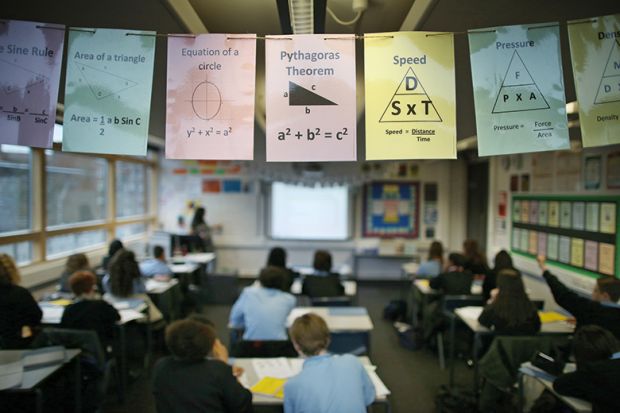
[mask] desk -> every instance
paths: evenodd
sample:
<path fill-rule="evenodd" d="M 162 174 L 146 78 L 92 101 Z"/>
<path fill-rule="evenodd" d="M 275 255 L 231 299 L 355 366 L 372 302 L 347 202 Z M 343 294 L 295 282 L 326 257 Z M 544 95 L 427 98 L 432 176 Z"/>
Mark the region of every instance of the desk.
<path fill-rule="evenodd" d="M 455 309 L 454 312 L 457 318 L 464 322 L 470 330 L 474 333 L 473 344 L 474 378 L 474 394 L 477 394 L 479 377 L 478 364 L 478 353 L 481 335 L 486 335 L 493 334 L 493 331 L 481 325 L 478 321 L 478 319 L 484 307 L 462 307 Z M 542 323 L 539 335 L 557 334 L 564 335 L 568 335 L 574 332 L 575 326 L 564 321 L 560 321 L 549 323 Z M 453 383 L 454 365 L 454 318 L 452 318 L 450 330 L 451 340 L 451 346 L 450 387 Z"/>
<path fill-rule="evenodd" d="M 67 349 L 65 353 L 65 363 L 29 369 L 27 366 L 24 370 L 21 385 L 12 388 L 0 391 L 0 395 L 11 393 L 19 393 L 34 392 L 36 409 L 36 413 L 42 413 L 43 409 L 43 395 L 40 386 L 44 382 L 55 373 L 71 362 L 74 366 L 74 377 L 75 383 L 74 396 L 75 398 L 74 409 L 76 413 L 81 412 L 81 377 L 80 362 L 76 357 L 80 354 L 81 350 L 77 349 Z M 4 358 L 13 358 L 17 360 L 21 359 L 29 350 L 0 350 L 0 354 Z"/>
<path fill-rule="evenodd" d="M 344 288 L 344 294 L 349 297 L 355 297 L 357 294 L 357 282 L 350 280 L 344 280 L 340 282 Z M 302 281 L 299 279 L 295 279 L 291 287 L 291 293 L 299 296 L 302 292 Z"/>
<path fill-rule="evenodd" d="M 179 281 L 176 279 L 171 279 L 168 281 L 157 281 L 149 278 L 145 283 L 147 293 L 153 302 L 163 315 L 165 320 L 168 322 L 181 318 L 181 308 L 183 299 L 183 295 Z"/>
<path fill-rule="evenodd" d="M 391 411 L 391 406 L 388 397 L 390 392 L 386 387 L 375 371 L 369 371 L 367 370 L 375 386 L 376 398 L 373 404 L 384 404 L 386 413 Z M 258 382 L 259 378 L 255 370 L 253 361 L 256 359 L 248 358 L 235 358 L 234 365 L 244 368 L 244 374 L 241 381 L 249 388 Z M 282 406 L 283 400 L 276 398 L 253 393 L 253 397 L 252 404 L 259 406 Z M 288 358 L 290 359 L 284 359 L 289 365 L 293 375 L 298 374 L 302 367 L 303 363 L 303 359 Z M 369 357 L 359 357 L 360 362 L 366 366 L 372 366 Z"/>
<path fill-rule="evenodd" d="M 358 279 L 383 280 L 401 280 L 402 265 L 410 262 L 419 260 L 419 256 L 415 255 L 403 255 L 405 254 L 391 255 L 361 254 L 353 254 L 353 275 Z"/>
<path fill-rule="evenodd" d="M 428 317 L 427 311 L 425 311 L 430 299 L 441 295 L 441 291 L 430 288 L 430 279 L 417 279 L 413 281 L 412 306 L 412 320 L 411 324 L 416 328 L 418 324 L 418 316 L 420 309 L 422 314 L 422 318 Z M 473 280 L 471 288 L 471 295 L 482 295 L 482 282 L 478 280 Z"/>
<path fill-rule="evenodd" d="M 563 396 L 554 391 L 553 386 L 553 380 L 556 378 L 549 374 L 527 362 L 522 364 L 519 370 L 519 402 L 521 407 L 523 406 L 524 394 L 524 377 L 526 376 L 534 378 L 557 397 L 566 405 L 576 412 L 579 413 L 588 413 L 592 412 L 592 405 L 588 401 L 572 397 Z"/>

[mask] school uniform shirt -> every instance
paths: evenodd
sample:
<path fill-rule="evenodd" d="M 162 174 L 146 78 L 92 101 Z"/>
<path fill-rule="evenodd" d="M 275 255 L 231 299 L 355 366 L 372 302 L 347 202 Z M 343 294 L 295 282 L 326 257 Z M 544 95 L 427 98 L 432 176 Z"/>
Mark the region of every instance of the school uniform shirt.
<path fill-rule="evenodd" d="M 310 357 L 304 362 L 302 372 L 288 380 L 284 388 L 284 413 L 366 413 L 366 407 L 374 401 L 376 393 L 374 386 L 363 365 L 353 355 L 336 355 L 327 354 Z"/>
<path fill-rule="evenodd" d="M 417 274 L 418 276 L 433 277 L 438 275 L 441 271 L 440 262 L 436 260 L 430 260 L 421 264 L 418 269 Z"/>
<path fill-rule="evenodd" d="M 206 359 L 198 361 L 182 361 L 171 356 L 167 356 L 160 359 L 156 364 L 153 371 L 153 383 L 152 387 L 158 413 L 245 413 L 252 412 L 252 394 L 239 383 L 232 373 L 232 368 L 221 361 Z"/>
<path fill-rule="evenodd" d="M 576 318 L 577 324 L 577 329 L 584 325 L 593 324 L 609 330 L 616 338 L 620 339 L 620 306 L 612 303 L 601 303 L 582 296 L 569 289 L 552 274 L 548 271 L 544 271 L 543 275 L 553 294 L 556 303 L 572 314 Z"/>
<path fill-rule="evenodd" d="M 447 295 L 467 295 L 471 294 L 471 288 L 473 277 L 471 273 L 466 271 L 462 272 L 452 271 L 453 272 L 442 273 L 430 280 L 429 286 L 433 289 L 438 290 L 442 290 L 443 293 Z"/>
<path fill-rule="evenodd" d="M 143 276 L 148 277 L 152 277 L 157 275 L 161 275 L 172 276 L 172 271 L 169 266 L 165 262 L 158 259 L 153 258 L 144 261 L 139 264 L 140 271 Z"/>
<path fill-rule="evenodd" d="M 494 329 L 495 334 L 500 335 L 533 335 L 539 332 L 541 327 L 541 322 L 536 308 L 532 305 L 532 309 L 527 318 L 521 323 L 517 325 L 508 325 L 509 320 L 499 317 L 492 304 L 486 306 L 478 318 L 479 323 L 485 327 Z"/>
<path fill-rule="evenodd" d="M 611 359 L 588 363 L 580 367 L 574 372 L 561 375 L 555 379 L 553 386 L 554 390 L 561 395 L 580 398 L 591 402 L 593 406 L 593 413 L 609 413 L 620 412 L 620 398 L 616 397 L 617 385 L 620 380 L 620 353 L 615 353 Z"/>
<path fill-rule="evenodd" d="M 114 331 L 115 323 L 121 318 L 118 312 L 111 304 L 99 299 L 78 299 L 77 301 L 66 308 L 63 314 L 61 322 L 61 326 L 65 328 L 88 330 L 94 330 L 98 335 L 101 343 L 104 349 L 113 343 L 114 335 Z"/>
<path fill-rule="evenodd" d="M 0 284 L 0 348 L 14 349 L 23 348 L 28 345 L 28 340 L 21 338 L 23 325 L 32 327 L 39 325 L 42 317 L 42 312 L 34 298 L 28 290 L 20 286 L 12 284 Z"/>
<path fill-rule="evenodd" d="M 293 295 L 277 289 L 265 288 L 261 286 L 245 287 L 240 296 L 232 307 L 230 317 L 230 323 L 234 328 L 245 328 L 243 339 L 248 340 L 287 340 L 286 326 L 286 322 L 288 315 L 295 306 L 296 300 Z"/>

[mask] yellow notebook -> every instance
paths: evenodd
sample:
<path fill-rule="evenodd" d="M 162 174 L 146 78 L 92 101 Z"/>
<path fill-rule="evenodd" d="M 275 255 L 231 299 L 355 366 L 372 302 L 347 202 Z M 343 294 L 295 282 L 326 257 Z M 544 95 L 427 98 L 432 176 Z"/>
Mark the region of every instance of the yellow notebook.
<path fill-rule="evenodd" d="M 283 399 L 284 395 L 283 389 L 287 379 L 283 379 L 270 377 L 265 377 L 262 379 L 249 389 L 254 393 L 273 397 Z"/>
<path fill-rule="evenodd" d="M 60 298 L 62 299 L 58 299 L 48 302 L 51 304 L 61 306 L 67 306 L 73 303 L 73 301 L 68 299 Z"/>
<path fill-rule="evenodd" d="M 549 323 L 568 320 L 568 317 L 564 315 L 554 311 L 539 311 L 539 317 L 541 321 L 541 323 Z"/>

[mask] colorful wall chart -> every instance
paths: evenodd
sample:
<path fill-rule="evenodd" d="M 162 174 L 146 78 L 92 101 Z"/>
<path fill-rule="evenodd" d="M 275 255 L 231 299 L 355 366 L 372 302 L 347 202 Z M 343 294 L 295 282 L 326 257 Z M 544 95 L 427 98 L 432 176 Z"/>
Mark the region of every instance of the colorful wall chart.
<path fill-rule="evenodd" d="M 610 276 L 620 276 L 620 232 L 617 225 L 620 208 L 620 196 L 527 196 L 515 195 L 512 202 L 512 241 L 511 248 L 513 252 L 533 257 L 538 254 L 546 255 L 548 260 L 559 266 L 581 274 L 596 277 L 603 275 Z M 537 214 L 533 215 L 531 205 L 537 205 Z M 523 214 L 524 205 L 529 208 L 530 214 Z M 545 221 L 541 216 L 544 210 L 549 219 Z M 550 218 L 560 215 L 559 220 Z"/>
<path fill-rule="evenodd" d="M 583 147 L 589 147 L 614 144 L 620 143 L 620 40 L 617 36 L 620 32 L 620 14 L 583 20 L 569 21 L 567 25 L 568 29 L 571 53 L 571 58 L 579 107 L 579 120 L 581 128 Z"/>
<path fill-rule="evenodd" d="M 198 159 L 249 160 L 253 159 L 255 88 L 256 35 L 203 34 L 193 37 L 168 37 L 167 99 L 166 138 L 166 159 Z"/>
<path fill-rule="evenodd" d="M 569 148 L 569 142 L 559 41 L 559 25 L 508 26 L 469 31 L 469 38 L 477 129 L 478 151 L 480 156 L 565 149 Z"/>
<path fill-rule="evenodd" d="M 52 147 L 53 129 L 55 118 L 64 42 L 64 25 L 8 20 L 1 22 L 0 41 L 0 143 L 46 148 Z"/>
<path fill-rule="evenodd" d="M 151 99 L 155 38 L 155 32 L 110 29 L 70 28 L 68 45 L 63 140 L 63 151 L 135 155 L 146 156 Z"/>
<path fill-rule="evenodd" d="M 396 237 L 417 238 L 419 233 L 419 182 L 378 181 L 365 185 L 364 190 L 364 202 L 363 206 L 364 212 L 363 236 L 387 238 Z"/>
<path fill-rule="evenodd" d="M 353 35 L 318 35 L 270 36 L 266 37 L 266 161 L 356 161 L 356 85 L 355 62 L 355 40 Z"/>
<path fill-rule="evenodd" d="M 456 108 L 453 35 L 439 35 L 423 32 L 398 33 L 378 33 L 365 36 L 364 43 L 366 142 L 366 160 L 456 158 Z"/>

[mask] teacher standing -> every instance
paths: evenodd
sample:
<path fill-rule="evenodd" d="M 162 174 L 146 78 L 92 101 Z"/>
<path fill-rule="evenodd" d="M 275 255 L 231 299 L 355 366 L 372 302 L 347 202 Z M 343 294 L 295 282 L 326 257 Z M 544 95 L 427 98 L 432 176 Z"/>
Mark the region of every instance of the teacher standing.
<path fill-rule="evenodd" d="M 199 237 L 202 241 L 204 248 L 204 252 L 214 252 L 214 246 L 211 233 L 212 232 L 210 226 L 205 222 L 206 209 L 203 207 L 198 207 L 195 212 L 191 225 L 191 235 L 195 235 Z"/>

